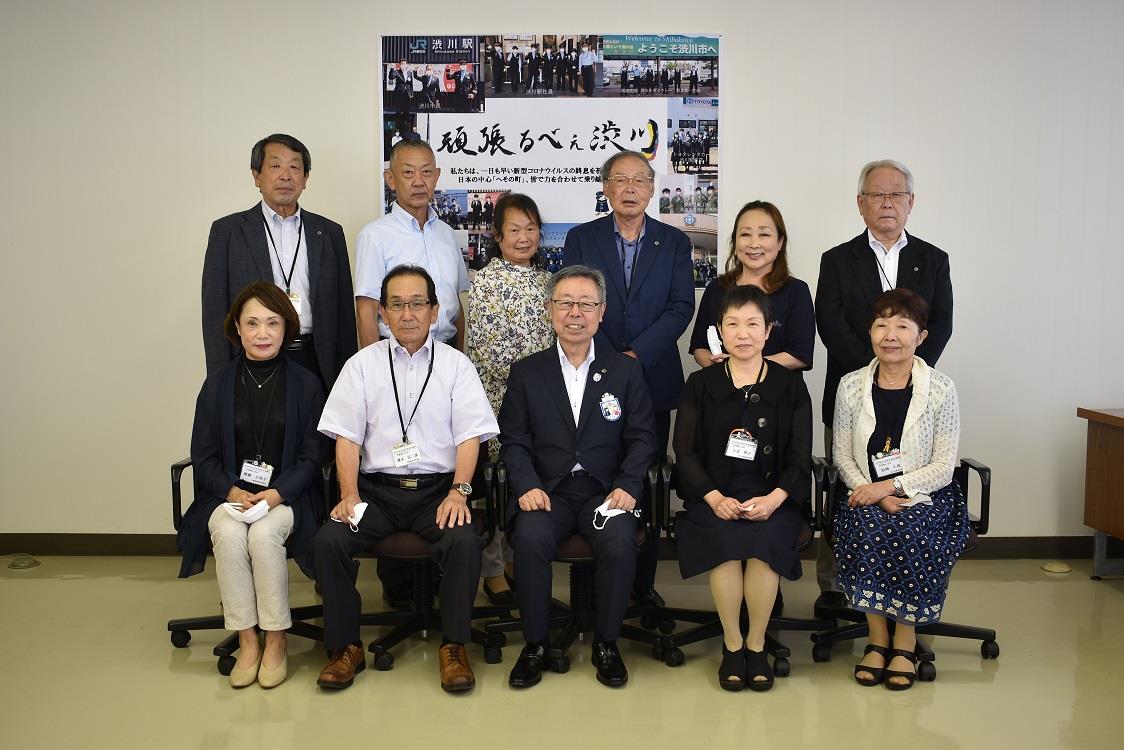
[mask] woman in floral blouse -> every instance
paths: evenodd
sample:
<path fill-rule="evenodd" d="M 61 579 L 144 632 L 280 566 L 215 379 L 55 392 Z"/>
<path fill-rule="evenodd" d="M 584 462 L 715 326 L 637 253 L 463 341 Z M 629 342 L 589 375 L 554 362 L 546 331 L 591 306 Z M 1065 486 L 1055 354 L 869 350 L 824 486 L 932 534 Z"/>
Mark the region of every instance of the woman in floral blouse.
<path fill-rule="evenodd" d="M 468 294 L 466 353 L 476 367 L 493 409 L 498 415 L 504 394 L 511 364 L 552 344 L 555 336 L 545 306 L 548 273 L 539 268 L 538 259 L 542 221 L 537 205 L 528 195 L 508 193 L 495 204 L 493 234 L 502 256 L 493 259 L 476 274 Z M 483 588 L 490 601 L 500 606 L 516 607 L 516 600 L 504 576 L 504 560 L 510 561 L 510 553 L 502 533 L 485 551 L 483 561 Z M 489 445 L 489 456 L 495 458 L 499 451 L 498 440 L 492 439 Z"/>

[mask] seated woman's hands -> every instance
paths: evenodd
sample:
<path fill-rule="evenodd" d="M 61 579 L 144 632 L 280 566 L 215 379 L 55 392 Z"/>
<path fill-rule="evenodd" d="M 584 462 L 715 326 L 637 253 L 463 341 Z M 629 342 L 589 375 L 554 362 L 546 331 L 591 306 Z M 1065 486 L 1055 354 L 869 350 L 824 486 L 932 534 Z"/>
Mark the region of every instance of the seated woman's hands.
<path fill-rule="evenodd" d="M 243 512 L 249 509 L 259 502 L 265 501 L 271 509 L 282 502 L 283 499 L 276 489 L 267 489 L 257 493 L 252 493 L 235 485 L 229 490 L 226 498 L 227 502 L 239 504 Z"/>
<path fill-rule="evenodd" d="M 849 507 L 857 507 L 879 503 L 885 498 L 893 496 L 894 490 L 892 479 L 858 486 L 850 494 L 847 502 Z"/>
<path fill-rule="evenodd" d="M 744 502 L 722 494 L 716 490 L 710 492 L 703 498 L 721 520 L 737 520 L 766 521 L 784 501 L 787 497 L 787 493 L 778 489 L 764 496 L 750 498 Z"/>

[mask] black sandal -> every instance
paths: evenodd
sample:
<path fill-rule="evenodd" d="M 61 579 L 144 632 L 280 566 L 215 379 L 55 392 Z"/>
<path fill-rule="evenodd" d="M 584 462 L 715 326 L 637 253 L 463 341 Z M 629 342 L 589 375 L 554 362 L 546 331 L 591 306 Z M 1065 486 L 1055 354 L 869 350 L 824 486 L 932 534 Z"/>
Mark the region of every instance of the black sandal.
<path fill-rule="evenodd" d="M 916 679 L 916 669 L 912 672 L 905 672 L 887 669 L 884 672 L 884 684 L 886 688 L 897 691 L 906 690 L 912 687 Z M 901 649 L 894 649 L 890 651 L 891 657 L 899 656 L 908 660 L 916 667 L 917 657 L 914 652 Z M 893 683 L 889 680 L 895 677 L 905 678 L 907 683 Z"/>
<path fill-rule="evenodd" d="M 722 644 L 722 660 L 718 671 L 720 688 L 730 691 L 741 691 L 746 685 L 746 648 L 731 652 Z"/>
<path fill-rule="evenodd" d="M 881 668 L 877 668 L 866 666 L 859 664 L 854 667 L 856 682 L 863 686 L 876 686 L 882 682 L 884 678 L 885 666 Z M 890 652 L 888 648 L 869 643 L 864 650 L 864 656 L 871 652 L 880 654 L 888 665 L 890 658 Z M 859 678 L 859 672 L 867 672 L 871 674 L 873 678 Z"/>
<path fill-rule="evenodd" d="M 772 688 L 774 683 L 774 674 L 768 659 L 768 653 L 764 651 L 756 651 L 746 648 L 748 678 L 747 684 L 750 689 L 756 691 L 766 691 Z M 764 676 L 766 680 L 755 680 L 759 676 Z"/>

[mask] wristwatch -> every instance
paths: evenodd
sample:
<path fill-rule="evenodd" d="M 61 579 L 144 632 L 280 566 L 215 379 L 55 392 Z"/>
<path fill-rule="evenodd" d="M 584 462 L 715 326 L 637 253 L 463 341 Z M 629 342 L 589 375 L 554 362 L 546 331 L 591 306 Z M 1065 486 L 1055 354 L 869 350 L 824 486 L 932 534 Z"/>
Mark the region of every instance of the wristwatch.
<path fill-rule="evenodd" d="M 897 497 L 905 497 L 906 495 L 902 482 L 900 477 L 895 477 L 892 481 L 893 486 L 894 490 L 894 495 Z"/>
<path fill-rule="evenodd" d="M 453 484 L 452 488 L 467 498 L 472 494 L 473 488 L 469 483 L 462 482 Z"/>

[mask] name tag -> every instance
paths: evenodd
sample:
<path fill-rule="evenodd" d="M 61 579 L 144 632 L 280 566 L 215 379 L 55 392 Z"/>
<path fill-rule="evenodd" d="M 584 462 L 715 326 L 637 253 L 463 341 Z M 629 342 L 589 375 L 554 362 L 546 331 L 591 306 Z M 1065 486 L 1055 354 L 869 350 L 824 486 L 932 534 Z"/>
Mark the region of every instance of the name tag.
<path fill-rule="evenodd" d="M 877 478 L 882 478 L 902 472 L 900 449 L 895 449 L 885 453 L 876 453 L 871 458 L 875 473 Z"/>
<path fill-rule="evenodd" d="M 729 457 L 750 461 L 754 460 L 758 445 L 758 441 L 747 431 L 743 429 L 735 429 L 730 434 L 727 445 L 725 455 Z"/>
<path fill-rule="evenodd" d="M 247 482 L 264 487 L 268 487 L 273 471 L 273 467 L 265 462 L 259 462 L 252 460 L 245 460 L 242 465 L 240 479 Z"/>
<path fill-rule="evenodd" d="M 396 444 L 392 449 L 392 456 L 395 467 L 403 467 L 420 461 L 420 449 L 417 444 L 410 442 Z"/>
<path fill-rule="evenodd" d="M 302 300 L 299 294 L 294 292 L 290 292 L 288 296 L 298 316 L 302 313 Z"/>

